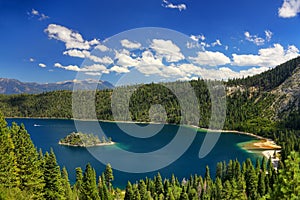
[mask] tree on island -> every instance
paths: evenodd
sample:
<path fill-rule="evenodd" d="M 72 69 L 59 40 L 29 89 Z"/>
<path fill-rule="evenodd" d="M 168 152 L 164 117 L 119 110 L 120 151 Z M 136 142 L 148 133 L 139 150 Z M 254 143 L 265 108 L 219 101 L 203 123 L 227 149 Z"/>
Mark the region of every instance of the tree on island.
<path fill-rule="evenodd" d="M 71 133 L 59 141 L 59 144 L 64 145 L 75 146 L 84 147 L 88 147 L 95 146 L 103 144 L 113 144 L 111 140 L 111 138 L 107 140 L 103 135 L 102 142 L 97 135 L 92 134 L 88 134 L 80 132 L 77 133 L 73 132 Z"/>

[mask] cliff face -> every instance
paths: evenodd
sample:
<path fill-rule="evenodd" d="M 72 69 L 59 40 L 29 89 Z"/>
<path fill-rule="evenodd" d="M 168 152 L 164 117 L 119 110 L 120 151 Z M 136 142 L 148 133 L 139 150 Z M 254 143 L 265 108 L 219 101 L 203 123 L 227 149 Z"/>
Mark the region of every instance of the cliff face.
<path fill-rule="evenodd" d="M 260 115 L 268 118 L 272 120 L 279 120 L 287 118 L 290 114 L 300 110 L 300 57 L 287 61 L 288 62 L 279 65 L 276 67 L 260 74 L 242 79 L 229 80 L 227 83 L 227 96 L 232 97 L 237 93 L 245 94 L 246 92 L 249 99 L 254 98 L 253 101 L 257 104 L 263 103 L 264 106 Z"/>
<path fill-rule="evenodd" d="M 293 72 L 292 75 L 276 88 L 271 91 L 271 93 L 275 95 L 276 97 L 272 105 L 272 107 L 275 111 L 278 117 L 282 117 L 287 116 L 290 112 L 299 110 L 300 96 L 300 65 L 298 65 Z"/>

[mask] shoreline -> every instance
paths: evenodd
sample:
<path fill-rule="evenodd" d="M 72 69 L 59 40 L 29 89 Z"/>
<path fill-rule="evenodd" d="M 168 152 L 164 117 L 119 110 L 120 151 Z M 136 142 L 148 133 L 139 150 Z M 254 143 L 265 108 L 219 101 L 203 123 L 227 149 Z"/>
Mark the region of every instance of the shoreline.
<path fill-rule="evenodd" d="M 280 150 L 281 148 L 280 146 L 276 144 L 273 140 L 248 132 L 233 130 L 217 130 L 204 128 L 194 125 L 182 124 L 185 126 L 189 128 L 194 128 L 200 131 L 204 131 L 214 133 L 212 132 L 227 133 L 231 133 L 245 135 L 250 136 L 257 139 L 257 140 L 250 141 L 248 144 L 241 144 L 240 147 L 245 150 L 250 152 L 253 151 L 258 151 L 258 154 L 260 154 L 268 158 L 270 158 L 265 155 L 267 155 L 269 150 Z M 158 122 L 148 122 L 126 121 L 118 121 L 108 120 L 82 119 L 66 118 L 36 117 L 6 117 L 4 118 L 15 119 L 23 119 L 21 118 L 30 119 L 51 119 L 62 120 L 93 121 L 103 122 L 114 123 L 126 123 L 131 124 L 129 123 L 140 124 L 156 124 L 177 125 L 181 125 L 179 124 L 162 123 Z M 99 144 L 99 146 L 102 146 L 111 145 L 113 144 Z M 63 145 L 70 146 L 74 146 L 76 145 L 60 144 Z"/>
<path fill-rule="evenodd" d="M 274 151 L 280 152 L 281 148 L 281 146 L 277 145 L 272 139 L 266 138 L 262 136 L 257 135 L 253 133 L 240 131 L 234 130 L 215 130 L 211 129 L 203 128 L 193 125 L 189 125 L 187 126 L 191 127 L 204 131 L 216 132 L 225 133 L 231 133 L 245 135 L 250 136 L 257 139 L 244 143 L 238 143 L 237 145 L 241 148 L 245 150 L 250 153 L 253 153 L 258 154 L 267 158 L 268 160 L 270 157 L 270 155 L 273 155 Z M 279 159 L 278 158 L 274 158 L 272 157 L 271 159 L 274 166 L 274 168 L 276 168 L 278 164 Z"/>

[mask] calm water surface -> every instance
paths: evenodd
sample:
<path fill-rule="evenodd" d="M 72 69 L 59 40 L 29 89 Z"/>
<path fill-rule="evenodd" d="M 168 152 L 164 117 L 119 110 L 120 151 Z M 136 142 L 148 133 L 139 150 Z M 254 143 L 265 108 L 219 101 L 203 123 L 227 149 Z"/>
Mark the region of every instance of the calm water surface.
<path fill-rule="evenodd" d="M 106 166 L 93 157 L 86 148 L 62 146 L 58 144 L 59 140 L 72 132 L 77 132 L 73 120 L 43 119 L 22 119 L 6 119 L 10 125 L 14 120 L 19 124 L 23 123 L 30 134 L 35 145 L 38 149 L 41 148 L 43 152 L 48 151 L 53 148 L 58 162 L 61 167 L 65 166 L 68 170 L 70 182 L 74 183 L 75 179 L 75 168 L 80 166 L 84 170 L 87 163 L 91 163 L 99 176 L 102 173 Z M 192 174 L 196 174 L 204 175 L 206 164 L 210 167 L 211 173 L 214 174 L 217 162 L 222 161 L 228 161 L 231 159 L 237 159 L 242 162 L 247 158 L 256 159 L 257 155 L 246 151 L 240 148 L 237 144 L 243 142 L 251 141 L 253 138 L 249 136 L 230 133 L 221 134 L 220 138 L 212 151 L 204 158 L 200 159 L 198 155 L 202 142 L 205 136 L 204 132 L 198 132 L 192 144 L 184 154 L 180 158 L 170 165 L 160 170 L 159 171 L 163 177 L 170 177 L 174 173 L 180 179 L 187 178 Z M 116 123 L 106 122 L 100 122 L 102 128 L 106 135 L 111 138 L 116 142 L 118 147 L 125 149 L 132 152 L 148 152 L 159 149 L 170 142 L 176 133 L 178 126 L 172 125 L 165 125 L 163 129 L 156 135 L 150 138 L 145 139 L 137 138 L 129 136 L 120 130 Z M 143 173 L 130 173 L 114 170 L 115 179 L 113 182 L 114 186 L 124 188 L 128 180 L 133 182 L 146 177 L 153 177 L 158 171 Z M 92 147 L 100 151 L 108 153 L 115 150 L 116 146 L 102 146 L 98 147 Z M 94 132 L 89 129 L 89 121 L 82 122 L 87 129 L 87 133 Z M 154 128 L 159 125 L 151 124 Z M 136 164 L 141 164 L 137 159 Z M 130 124 L 125 125 L 130 127 Z"/>

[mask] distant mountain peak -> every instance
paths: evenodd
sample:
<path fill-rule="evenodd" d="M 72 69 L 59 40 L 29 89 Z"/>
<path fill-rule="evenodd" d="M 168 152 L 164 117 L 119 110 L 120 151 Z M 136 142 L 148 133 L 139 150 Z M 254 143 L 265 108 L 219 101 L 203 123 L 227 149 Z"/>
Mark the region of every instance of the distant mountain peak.
<path fill-rule="evenodd" d="M 59 90 L 73 90 L 74 83 L 75 83 L 83 89 L 89 90 L 94 89 L 96 83 L 98 84 L 97 87 L 98 90 L 109 89 L 111 89 L 115 87 L 110 83 L 106 81 L 89 79 L 87 80 L 75 80 L 77 79 L 53 83 L 44 83 L 44 84 L 32 82 L 22 82 L 16 79 L 2 78 L 0 78 L 0 94 L 23 94 L 21 93 L 33 94 L 52 91 Z"/>

